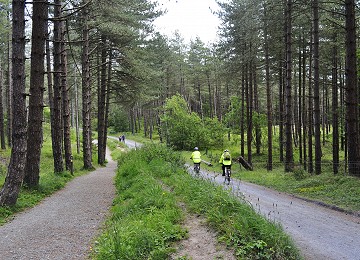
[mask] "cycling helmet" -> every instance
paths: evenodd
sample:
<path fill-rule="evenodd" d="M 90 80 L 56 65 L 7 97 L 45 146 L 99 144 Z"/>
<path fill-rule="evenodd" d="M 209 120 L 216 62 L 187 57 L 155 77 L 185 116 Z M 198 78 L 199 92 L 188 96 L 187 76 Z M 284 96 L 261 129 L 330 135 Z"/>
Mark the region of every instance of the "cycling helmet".
<path fill-rule="evenodd" d="M 228 149 L 225 149 L 224 152 L 228 152 Z"/>
<path fill-rule="evenodd" d="M 198 151 L 198 147 L 195 147 L 194 150 L 197 151 Z"/>

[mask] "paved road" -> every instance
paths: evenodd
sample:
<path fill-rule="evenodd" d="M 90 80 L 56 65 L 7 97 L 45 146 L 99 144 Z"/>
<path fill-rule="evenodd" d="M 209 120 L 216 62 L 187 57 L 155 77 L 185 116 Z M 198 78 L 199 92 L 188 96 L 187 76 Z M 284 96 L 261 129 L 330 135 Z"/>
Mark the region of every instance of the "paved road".
<path fill-rule="evenodd" d="M 343 213 L 299 199 L 284 193 L 279 192 L 260 186 L 236 180 L 232 180 L 231 184 L 227 186 L 236 195 L 243 198 L 252 205 L 255 210 L 270 220 L 281 224 L 283 228 L 294 240 L 300 249 L 305 259 L 310 260 L 338 260 L 342 259 L 351 260 L 360 260 L 360 217 Z M 222 176 L 217 173 L 211 173 L 202 171 L 202 177 L 209 179 L 219 184 L 224 185 Z"/>

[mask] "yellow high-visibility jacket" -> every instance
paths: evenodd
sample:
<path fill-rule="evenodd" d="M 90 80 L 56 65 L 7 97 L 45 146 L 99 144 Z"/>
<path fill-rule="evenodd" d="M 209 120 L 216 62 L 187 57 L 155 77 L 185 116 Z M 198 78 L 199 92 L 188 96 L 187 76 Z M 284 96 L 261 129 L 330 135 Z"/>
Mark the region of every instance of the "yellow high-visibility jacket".
<path fill-rule="evenodd" d="M 230 160 L 225 160 L 224 157 L 224 153 L 223 153 L 220 158 L 219 163 L 225 165 L 231 165 L 232 164 L 231 155 L 230 156 Z"/>
<path fill-rule="evenodd" d="M 200 163 L 201 161 L 201 153 L 198 151 L 194 151 L 191 155 L 190 159 L 192 159 L 194 163 Z"/>

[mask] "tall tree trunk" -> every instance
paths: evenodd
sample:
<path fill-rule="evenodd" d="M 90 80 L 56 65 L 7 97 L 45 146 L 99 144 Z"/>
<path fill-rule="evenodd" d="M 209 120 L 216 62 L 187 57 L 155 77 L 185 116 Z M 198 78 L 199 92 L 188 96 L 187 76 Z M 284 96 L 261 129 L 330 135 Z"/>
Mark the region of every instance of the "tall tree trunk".
<path fill-rule="evenodd" d="M 7 46 L 8 44 L 7 53 L 8 60 L 7 69 L 7 87 L 6 91 L 7 109 L 7 132 L 8 146 L 12 148 L 12 130 L 13 122 L 12 101 L 13 90 L 12 69 L 12 50 L 11 37 L 10 33 L 8 33 Z M 8 19 L 10 22 L 10 11 L 8 14 Z"/>
<path fill-rule="evenodd" d="M 272 131 L 272 97 L 270 81 L 270 67 L 269 50 L 268 33 L 267 10 L 267 6 L 264 2 L 264 35 L 265 63 L 265 78 L 267 102 L 267 130 L 268 146 L 267 169 L 268 171 L 272 171 L 273 167 L 273 163 L 272 144 L 273 140 L 272 139 L 273 132 Z"/>
<path fill-rule="evenodd" d="M 15 205 L 17 201 L 24 175 L 24 170 L 25 166 L 27 145 L 26 140 L 27 128 L 26 119 L 27 115 L 26 110 L 25 79 L 25 20 L 24 16 L 25 8 L 25 0 L 13 0 L 12 5 L 12 51 L 12 69 L 13 85 L 12 108 L 13 115 L 17 115 L 13 119 L 12 131 L 13 144 L 11 152 L 11 156 L 5 181 L 0 192 L 0 206 L 7 205 Z"/>
<path fill-rule="evenodd" d="M 3 97 L 3 85 L 4 81 L 3 80 L 3 70 L 1 64 L 1 59 L 0 61 L 0 133 L 1 149 L 6 149 L 5 131 L 4 118 Z"/>
<path fill-rule="evenodd" d="M 318 0 L 313 0 L 313 4 L 314 26 L 314 46 L 313 50 L 314 64 L 314 114 L 315 148 L 315 174 L 321 174 L 321 138 L 320 123 L 321 125 L 320 118 L 320 88 L 319 65 L 319 27 Z"/>
<path fill-rule="evenodd" d="M 89 12 L 88 7 L 83 8 L 83 20 L 82 39 L 83 43 L 82 50 L 82 110 L 83 140 L 83 160 L 85 169 L 93 169 L 92 160 L 92 147 L 91 124 L 91 102 L 90 69 L 89 46 L 89 24 L 88 26 Z M 88 4 L 87 0 L 84 0 L 84 5 Z"/>
<path fill-rule="evenodd" d="M 66 21 L 61 21 L 61 30 L 62 34 L 61 41 L 61 65 L 62 69 L 61 80 L 62 98 L 63 132 L 64 147 L 64 151 L 66 170 L 72 171 L 72 160 L 71 137 L 71 115 L 70 106 L 69 89 L 67 82 L 67 52 L 65 42 L 67 30 L 65 25 Z"/>
<path fill-rule="evenodd" d="M 248 78 L 247 83 L 247 94 L 246 92 L 247 100 L 247 153 L 248 151 L 247 158 L 249 163 L 252 164 L 252 138 L 253 122 L 252 118 L 253 110 L 253 83 L 252 79 L 253 79 L 251 70 L 252 68 L 252 63 L 251 60 L 249 65 L 247 65 L 247 74 L 246 74 Z M 250 54 L 251 52 L 251 45 L 250 47 Z"/>
<path fill-rule="evenodd" d="M 307 120 L 306 99 L 306 59 L 307 55 L 306 54 L 306 46 L 305 42 L 306 42 L 305 36 L 303 36 L 303 41 L 302 46 L 303 44 L 302 59 L 302 92 L 303 90 L 302 97 L 302 114 L 301 112 L 302 119 L 303 125 L 302 123 L 303 133 L 303 166 L 306 171 L 307 167 L 307 141 L 306 136 L 308 124 Z"/>
<path fill-rule="evenodd" d="M 240 130 L 240 139 L 241 145 L 240 150 L 240 154 L 243 158 L 245 155 L 245 111 L 246 91 L 246 80 L 245 73 L 247 73 L 245 64 L 244 63 L 240 66 L 242 66 L 241 71 L 241 105 Z M 243 55 L 244 53 L 246 51 L 243 51 Z"/>
<path fill-rule="evenodd" d="M 209 117 L 211 118 L 215 117 L 213 116 L 213 112 L 212 95 L 212 91 L 210 77 L 210 71 L 207 71 L 206 74 L 208 87 L 209 95 Z"/>
<path fill-rule="evenodd" d="M 299 70 L 298 81 L 299 79 L 298 86 L 298 116 L 297 129 L 299 141 L 299 163 L 303 165 L 303 146 L 302 137 L 303 139 L 302 132 L 302 105 L 302 70 L 303 72 L 302 65 L 302 52 L 301 54 L 302 46 L 301 47 L 302 42 L 301 35 L 299 38 L 299 49 L 298 62 Z"/>
<path fill-rule="evenodd" d="M 253 74 L 253 78 L 254 86 L 253 95 L 254 103 L 253 101 L 254 106 L 254 110 L 256 113 L 256 115 L 258 118 L 257 122 L 255 126 L 255 136 L 256 154 L 260 156 L 262 143 L 261 144 L 262 135 L 260 123 L 259 117 L 260 118 L 259 96 L 257 80 L 257 72 L 256 63 L 254 60 L 253 69 L 252 67 Z"/>
<path fill-rule="evenodd" d="M 286 13 L 286 71 L 286 75 L 285 98 L 286 96 L 285 103 L 285 117 L 286 121 L 285 126 L 286 147 L 285 166 L 285 171 L 289 172 L 293 171 L 293 158 L 292 135 L 292 77 L 292 16 L 291 18 L 292 12 L 292 0 L 287 0 Z"/>
<path fill-rule="evenodd" d="M 49 41 L 49 33 L 47 28 L 47 38 L 45 46 L 46 46 L 46 64 L 47 76 L 48 92 L 48 96 L 50 112 L 50 117 L 51 133 L 51 137 L 53 153 L 54 155 L 54 147 L 56 146 L 55 141 L 55 133 L 54 129 L 56 125 L 55 123 L 54 110 L 54 104 L 53 83 L 53 76 L 52 78 L 53 73 L 51 67 L 51 53 Z"/>
<path fill-rule="evenodd" d="M 46 0 L 40 0 L 33 3 L 32 37 L 31 54 L 30 88 L 28 125 L 27 146 L 28 147 L 26 157 L 25 174 L 24 183 L 29 187 L 36 187 L 39 185 L 40 167 L 40 159 L 43 140 L 43 98 L 45 89 L 44 84 L 44 58 L 47 29 L 48 6 Z"/>
<path fill-rule="evenodd" d="M 332 49 L 332 59 L 333 63 L 332 74 L 332 110 L 333 118 L 332 116 L 333 135 L 333 139 L 332 143 L 333 149 L 333 173 L 337 175 L 339 168 L 339 130 L 338 107 L 338 71 L 337 67 L 338 63 L 338 49 L 336 45 L 337 41 L 337 35 L 335 31 L 333 38 L 333 41 L 334 45 Z"/>
<path fill-rule="evenodd" d="M 313 90 L 312 71 L 312 67 L 313 61 L 311 53 L 313 52 L 312 35 L 311 38 L 310 45 L 309 72 L 309 83 L 308 81 L 309 87 L 308 93 L 309 98 L 308 113 L 308 172 L 312 174 L 314 170 L 313 163 L 313 127 L 314 129 L 313 120 L 313 93 L 312 88 Z"/>
<path fill-rule="evenodd" d="M 359 131 L 358 121 L 359 123 L 358 114 L 358 90 L 357 83 L 358 85 L 357 70 L 357 57 L 356 53 L 357 48 L 356 43 L 356 29 L 355 6 L 355 0 L 345 0 L 346 23 L 345 27 L 346 31 L 346 86 L 346 125 L 348 148 L 348 164 L 349 174 L 353 175 L 360 176 L 359 157 Z"/>
<path fill-rule="evenodd" d="M 106 91 L 106 81 L 107 65 L 106 61 L 107 57 L 106 42 L 105 36 L 103 36 L 101 40 L 102 42 L 101 46 L 102 46 L 101 50 L 100 59 L 100 81 L 98 85 L 98 121 L 97 125 L 98 135 L 98 162 L 101 166 L 105 164 L 105 159 L 104 148 L 106 141 L 104 138 L 105 128 L 105 113 Z"/>
<path fill-rule="evenodd" d="M 280 61 L 279 64 L 279 158 L 280 162 L 284 162 L 284 75 L 283 70 L 284 72 L 284 66 L 282 61 Z"/>
<path fill-rule="evenodd" d="M 76 140 L 77 154 L 80 154 L 80 136 L 79 131 L 80 133 L 79 124 L 79 100 L 78 102 L 79 97 L 77 81 L 77 77 L 76 70 L 74 70 L 74 82 L 75 100 L 75 122 Z"/>
<path fill-rule="evenodd" d="M 103 153 L 106 157 L 107 136 L 107 133 L 109 122 L 110 101 L 110 97 L 111 81 L 112 61 L 112 52 L 110 49 L 109 54 L 108 68 L 106 89 L 105 91 L 106 93 L 105 110 L 104 131 L 104 139 L 103 141 L 104 145 L 103 149 Z"/>
<path fill-rule="evenodd" d="M 62 146 L 62 128 L 61 105 L 61 77 L 62 73 L 61 60 L 61 43 L 62 39 L 61 20 L 61 14 L 62 0 L 55 0 L 54 15 L 54 42 L 53 53 L 54 73 L 54 86 L 53 84 L 54 99 L 53 103 L 54 107 L 53 111 L 54 123 L 53 132 L 54 130 L 53 143 L 54 171 L 57 173 L 64 171 L 63 159 Z"/>

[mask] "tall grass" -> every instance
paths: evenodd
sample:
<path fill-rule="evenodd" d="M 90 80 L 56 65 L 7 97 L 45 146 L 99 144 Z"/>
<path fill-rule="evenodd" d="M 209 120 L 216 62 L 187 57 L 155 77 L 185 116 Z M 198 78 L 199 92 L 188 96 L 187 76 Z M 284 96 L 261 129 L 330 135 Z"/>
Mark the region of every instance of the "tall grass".
<path fill-rule="evenodd" d="M 180 224 L 184 217 L 176 201 L 181 201 L 185 203 L 190 212 L 203 215 L 207 220 L 208 224 L 219 234 L 219 239 L 233 248 L 238 259 L 300 259 L 298 252 L 290 238 L 282 231 L 281 227 L 268 221 L 263 217 L 255 213 L 251 207 L 234 196 L 229 192 L 210 182 L 192 178 L 184 169 L 184 161 L 180 153 L 176 153 L 161 145 L 147 145 L 142 148 L 119 157 L 119 169 L 116 179 L 116 186 L 119 194 L 114 202 L 113 214 L 107 223 L 107 228 L 97 241 L 94 253 L 94 259 L 167 259 L 172 251 L 172 243 L 185 237 L 185 233 Z"/>

